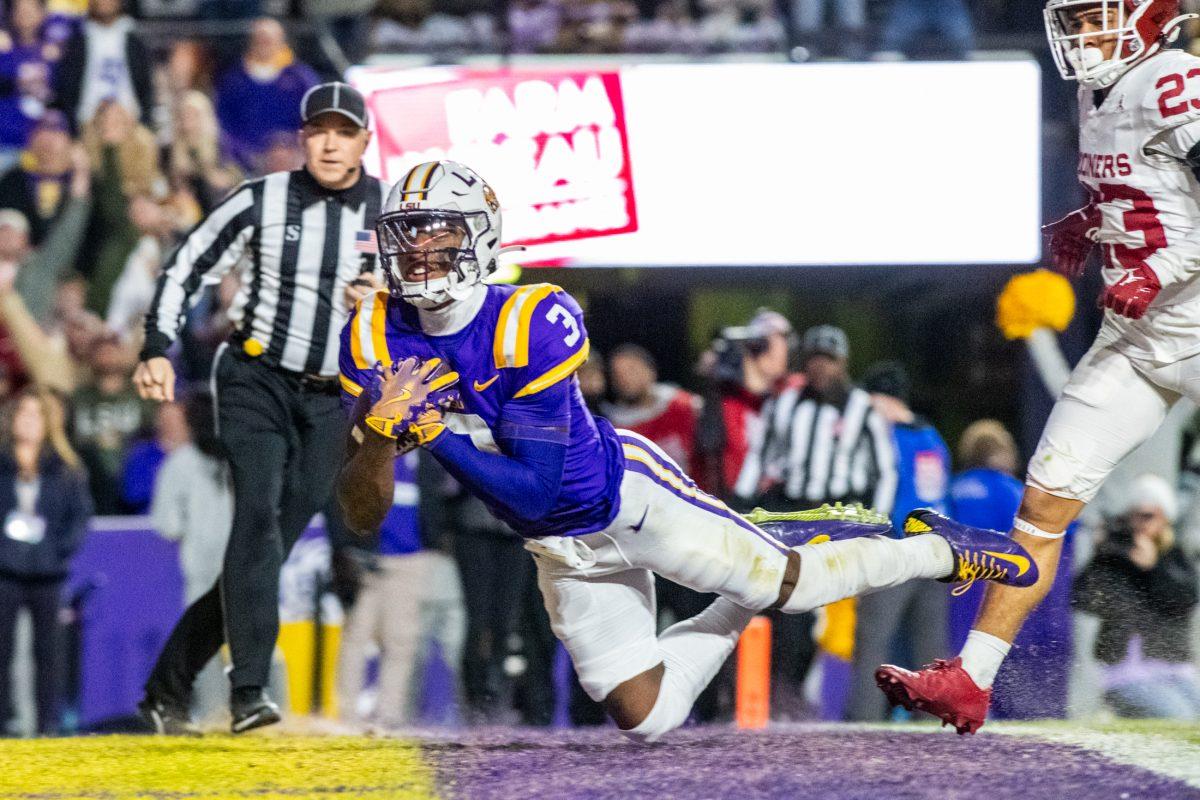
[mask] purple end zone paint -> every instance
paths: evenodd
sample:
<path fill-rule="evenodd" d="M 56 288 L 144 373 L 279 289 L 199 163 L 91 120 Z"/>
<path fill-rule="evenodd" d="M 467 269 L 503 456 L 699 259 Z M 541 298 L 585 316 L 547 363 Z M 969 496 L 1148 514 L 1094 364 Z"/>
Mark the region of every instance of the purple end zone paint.
<path fill-rule="evenodd" d="M 638 798 L 700 800 L 790 798 L 820 800 L 1076 800 L 1200 800 L 1200 790 L 1141 768 L 1117 764 L 1082 748 L 1005 735 L 961 737 L 950 734 L 844 730 L 791 725 L 752 733 L 721 727 L 695 728 L 676 732 L 656 746 L 640 746 L 626 741 L 612 728 L 578 731 L 493 728 L 424 743 L 425 760 L 435 767 L 440 795 L 458 800 L 513 800 Z"/>

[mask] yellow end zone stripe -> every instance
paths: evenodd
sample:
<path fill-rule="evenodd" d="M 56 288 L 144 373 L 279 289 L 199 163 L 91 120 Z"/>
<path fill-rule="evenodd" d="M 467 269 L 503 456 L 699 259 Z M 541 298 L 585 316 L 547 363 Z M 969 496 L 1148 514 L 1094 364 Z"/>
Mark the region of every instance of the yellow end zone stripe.
<path fill-rule="evenodd" d="M 729 511 L 728 506 L 721 501 L 705 493 L 694 486 L 687 485 L 677 476 L 658 463 L 649 452 L 640 447 L 624 442 L 623 447 L 625 457 L 645 464 L 659 478 L 670 484 L 675 489 L 686 496 L 693 498 L 722 511 Z"/>
<path fill-rule="evenodd" d="M 581 349 L 558 365 L 529 383 L 514 395 L 514 399 L 535 394 L 546 389 L 571 375 L 587 360 L 590 349 L 590 341 L 585 339 Z"/>
<path fill-rule="evenodd" d="M 361 395 L 363 388 L 352 380 L 344 375 L 340 374 L 339 379 L 342 387 L 346 392 L 355 397 Z"/>

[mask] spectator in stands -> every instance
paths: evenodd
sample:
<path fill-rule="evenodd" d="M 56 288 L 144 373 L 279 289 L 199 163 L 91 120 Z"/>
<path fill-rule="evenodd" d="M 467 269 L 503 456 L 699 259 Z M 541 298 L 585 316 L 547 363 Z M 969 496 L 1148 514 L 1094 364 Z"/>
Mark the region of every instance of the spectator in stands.
<path fill-rule="evenodd" d="M 188 91 L 198 91 L 206 95 L 212 95 L 215 64 L 212 52 L 205 42 L 195 39 L 182 39 L 173 42 L 165 66 L 166 88 L 172 102 Z"/>
<path fill-rule="evenodd" d="M 893 0 L 884 25 L 878 58 L 918 57 L 932 55 L 960 60 L 965 59 L 975 47 L 974 28 L 970 12 L 964 0 Z M 925 38 L 922 34 L 933 34 L 934 38 Z"/>
<path fill-rule="evenodd" d="M 179 542 L 180 567 L 184 578 L 185 604 L 190 604 L 210 589 L 218 578 L 232 523 L 233 503 L 229 470 L 216 434 L 211 395 L 204 391 L 191 391 L 183 401 L 187 439 L 167 455 L 155 478 L 150 514 L 153 525 L 161 536 Z M 192 717 L 202 720 L 226 704 L 228 689 L 221 663 L 219 655 L 197 676 L 192 695 Z M 174 404 L 163 404 L 160 408 L 165 409 Z"/>
<path fill-rule="evenodd" d="M 519 53 L 539 53 L 548 51 L 558 39 L 562 10 L 561 4 L 544 0 L 516 0 L 508 4 L 507 28 L 512 52 Z"/>
<path fill-rule="evenodd" d="M 822 54 L 846 55 L 852 57 L 861 57 L 863 53 L 864 37 L 867 21 L 865 0 L 791 0 L 790 7 L 793 34 L 796 42 L 815 49 Z M 837 22 L 833 25 L 826 25 L 825 14 L 830 5 Z"/>
<path fill-rule="evenodd" d="M 626 0 L 564 0 L 559 3 L 561 11 L 554 51 L 562 53 L 611 53 L 620 52 L 624 42 L 626 28 L 637 18 L 637 7 Z"/>
<path fill-rule="evenodd" d="M 41 324 L 33 317 L 14 285 L 17 275 L 11 270 L 0 271 L 0 377 L 3 383 L 17 389 L 29 379 L 38 387 L 69 395 L 84 381 L 93 345 L 103 329 L 103 322 L 96 316 L 83 309 L 82 302 L 86 287 L 78 275 L 67 275 L 60 284 L 55 294 L 54 310 L 46 324 Z"/>
<path fill-rule="evenodd" d="M 74 171 L 68 198 L 61 215 L 54 223 L 39 248 L 34 249 L 30 240 L 30 225 L 24 214 L 14 209 L 3 209 L 0 215 L 0 270 L 11 270 L 16 274 L 12 280 L 28 311 L 40 323 L 47 323 L 53 308 L 54 297 L 59 281 L 69 272 L 77 257 L 86 230 L 91 208 L 90 187 L 90 174 L 85 165 Z"/>
<path fill-rule="evenodd" d="M 600 414 L 600 405 L 607 391 L 607 381 L 604 358 L 598 349 L 590 349 L 588 360 L 577 370 L 576 376 L 586 405 L 594 414 Z"/>
<path fill-rule="evenodd" d="M 153 298 L 157 278 L 166 254 L 173 242 L 174 225 L 170 208 L 146 196 L 136 196 L 129 201 L 129 220 L 140 236 L 110 294 L 105 320 L 110 329 L 126 335 L 136 335 Z"/>
<path fill-rule="evenodd" d="M 131 443 L 148 427 L 153 415 L 153 407 L 139 398 L 131 383 L 135 356 L 115 332 L 104 330 L 94 339 L 88 364 L 91 372 L 88 380 L 72 396 L 72 419 L 73 439 L 88 470 L 93 499 L 99 514 L 122 514 L 131 511 L 121 497 L 121 477 L 123 464 Z"/>
<path fill-rule="evenodd" d="M 522 602 L 533 579 L 532 563 L 519 536 L 489 513 L 483 503 L 455 485 L 449 493 L 449 515 L 454 527 L 453 550 L 465 591 L 467 626 L 462 665 L 463 686 L 468 720 L 479 723 L 498 722 L 502 710 L 501 703 L 512 684 L 504 669 L 504 662 L 509 653 L 509 640 L 518 628 Z"/>
<path fill-rule="evenodd" d="M 243 179 L 240 170 L 226 158 L 218 123 L 212 103 L 206 95 L 196 90 L 188 90 L 180 95 L 175 103 L 172 121 L 173 136 L 164 153 L 168 177 L 172 187 L 187 189 L 199 204 L 202 213 L 206 214 Z"/>
<path fill-rule="evenodd" d="M 703 15 L 698 27 L 698 36 L 703 45 L 709 50 L 760 51 L 779 50 L 786 39 L 783 25 L 778 17 L 774 0 L 699 0 Z"/>
<path fill-rule="evenodd" d="M 172 452 L 188 443 L 190 436 L 185 407 L 182 403 L 162 403 L 156 410 L 152 436 L 141 438 L 130 445 L 121 467 L 121 499 L 128 513 L 143 514 L 149 510 L 158 472 L 165 460 Z"/>
<path fill-rule="evenodd" d="M 64 26 L 48 22 L 44 0 L 13 0 L 8 8 L 7 30 L 0 30 L 0 171 L 7 170 L 16 160 L 51 99 L 51 74 L 62 52 Z"/>
<path fill-rule="evenodd" d="M 768 309 L 759 309 L 746 326 L 724 328 L 698 368 L 708 385 L 699 424 L 697 445 L 700 464 L 696 479 L 706 490 L 728 501 L 735 500 L 735 488 L 756 431 L 760 429 L 760 414 L 764 403 L 782 389 L 801 386 L 802 378 L 790 372 L 790 364 L 795 345 L 795 335 L 789 322 L 782 315 Z"/>
<path fill-rule="evenodd" d="M 50 393 L 27 389 L 9 403 L 2 432 L 4 445 L 0 460 L 0 512 L 4 519 L 0 542 L 0 709 L 12 709 L 9 678 L 14 651 L 14 636 L 17 613 L 22 608 L 28 609 L 33 623 L 38 733 L 57 734 L 63 672 L 58 621 L 61 589 L 68 572 L 70 559 L 85 534 L 92 511 L 85 476 L 64 432 L 62 407 Z M 1 731 L 7 721 L 0 720 Z"/>
<path fill-rule="evenodd" d="M 304 161 L 304 155 L 298 144 L 295 135 L 278 131 L 269 137 L 267 149 L 262 155 L 256 174 L 263 175 L 281 171 L 289 171 L 301 168 Z"/>
<path fill-rule="evenodd" d="M 130 215 L 130 198 L 137 196 L 157 196 L 164 187 L 158 170 L 157 149 L 150 131 L 136 122 L 120 104 L 104 101 L 93 120 L 84 128 L 83 141 L 96 172 L 93 193 L 95 206 L 90 249 L 95 256 L 84 263 L 89 281 L 88 308 L 98 314 L 107 314 L 113 289 L 143 234 Z"/>
<path fill-rule="evenodd" d="M 633 22 L 625 29 L 624 48 L 633 52 L 660 52 L 689 53 L 703 50 L 699 28 L 691 13 L 688 0 L 663 0 L 654 4 L 649 17 L 644 2 L 642 6 L 642 18 Z"/>
<path fill-rule="evenodd" d="M 957 455 L 960 471 L 952 480 L 950 486 L 951 517 L 958 521 L 976 527 L 1002 531 L 1010 529 L 1018 509 L 1025 485 L 1015 475 L 1019 466 L 1019 453 L 1014 439 L 999 421 L 984 418 L 969 425 L 959 440 Z M 949 641 L 948 652 L 957 652 L 963 645 L 974 621 L 984 592 L 983 587 L 974 586 L 966 592 L 950 598 Z"/>
<path fill-rule="evenodd" d="M 85 121 L 92 119 L 103 101 L 112 101 L 122 106 L 133 119 L 140 119 L 145 126 L 152 125 L 154 98 L 151 56 L 135 30 L 134 20 L 123 13 L 123 0 L 89 0 L 87 20 L 66 43 L 60 64 L 55 73 L 55 105 L 66 113 L 74 130 L 78 130 Z"/>
<path fill-rule="evenodd" d="M 1132 481 L 1123 512 L 1107 524 L 1104 537 L 1090 563 L 1078 578 L 1073 589 L 1073 606 L 1102 619 L 1094 655 L 1104 666 L 1105 698 L 1120 716 L 1170 718 L 1194 721 L 1200 719 L 1200 683 L 1190 650 L 1190 622 L 1197 600 L 1197 570 L 1176 544 L 1172 523 L 1178 512 L 1178 499 L 1174 488 L 1158 475 L 1145 474 Z"/>
<path fill-rule="evenodd" d="M 362 723 L 369 719 L 385 728 L 394 728 L 409 722 L 411 684 L 422 642 L 423 629 L 418 623 L 423 599 L 434 594 L 429 584 L 437 561 L 437 541 L 443 537 L 442 504 L 431 487 L 444 474 L 435 464 L 413 452 L 395 461 L 393 505 L 380 526 L 377 543 L 362 558 L 361 582 L 345 622 L 340 646 L 337 678 L 340 716 L 346 721 Z M 377 697 L 373 713 L 363 714 L 360 705 L 369 652 L 377 647 L 381 653 Z M 457 583 L 457 571 L 452 573 L 453 582 Z"/>
<path fill-rule="evenodd" d="M 217 113 L 222 129 L 229 138 L 230 154 L 245 170 L 253 170 L 266 149 L 272 134 L 283 131 L 293 135 L 301 124 L 299 112 L 304 94 L 318 83 L 318 76 L 310 66 L 297 60 L 286 39 L 282 25 L 272 18 L 259 18 L 252 25 L 248 47 L 241 62 L 224 73 L 216 83 Z"/>
<path fill-rule="evenodd" d="M 660 447 L 686 472 L 690 473 L 693 460 L 698 417 L 701 407 L 701 398 L 676 386 L 658 382 L 657 366 L 651 354 L 639 345 L 628 343 L 615 348 L 609 356 L 609 382 L 614 398 L 613 403 L 601 403 L 601 413 L 617 427 L 630 430 L 649 439 Z"/>
<path fill-rule="evenodd" d="M 0 178 L 0 208 L 11 208 L 23 212 L 30 224 L 30 238 L 34 246 L 40 245 L 50 225 L 58 216 L 66 199 L 74 170 L 77 166 L 65 116 L 59 111 L 51 109 L 46 112 L 34 127 L 26 150 L 22 155 L 18 164 Z"/>
<path fill-rule="evenodd" d="M 895 663 L 917 668 L 938 658 L 946 651 L 948 594 L 945 584 L 923 580 L 857 598 L 852 677 L 845 717 L 852 721 L 883 721 L 889 717 L 888 703 L 875 684 L 874 673 L 881 663 Z M 908 405 L 911 384 L 906 369 L 897 362 L 881 362 L 866 370 L 861 386 L 871 394 L 873 408 L 892 425 L 898 478 L 891 518 L 894 530 L 901 531 L 908 512 L 918 508 L 932 508 L 943 514 L 949 513 L 950 452 L 932 423 L 915 414 Z M 905 643 L 904 653 L 893 652 L 897 639 Z"/>
<path fill-rule="evenodd" d="M 159 408 L 173 415 L 182 411 L 182 419 L 173 419 L 168 426 L 175 429 L 169 433 L 176 441 L 165 457 L 154 481 L 150 513 L 155 528 L 163 537 L 180 542 L 180 562 L 185 584 L 185 602 L 189 604 L 210 589 L 219 575 L 233 514 L 229 471 L 215 433 L 211 396 L 202 390 L 187 393 L 182 404 L 164 403 Z"/>

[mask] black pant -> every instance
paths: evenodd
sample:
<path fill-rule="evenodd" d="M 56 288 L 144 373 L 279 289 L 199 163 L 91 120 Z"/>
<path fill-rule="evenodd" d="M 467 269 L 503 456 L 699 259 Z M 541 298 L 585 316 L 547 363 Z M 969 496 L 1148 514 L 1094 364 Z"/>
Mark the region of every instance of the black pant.
<path fill-rule="evenodd" d="M 495 713 L 504 683 L 503 663 L 509 651 L 509 638 L 516 630 L 521 617 L 522 603 L 530 578 L 526 562 L 532 561 L 519 538 L 496 531 L 463 531 L 454 536 L 454 555 L 462 578 L 467 624 L 462 669 L 465 696 L 470 712 L 486 719 Z"/>
<path fill-rule="evenodd" d="M 176 626 L 146 684 L 146 694 L 182 708 L 189 706 L 193 679 L 227 640 L 233 665 L 230 675 L 232 688 L 265 686 L 279 629 L 278 606 L 279 574 L 284 559 L 315 513 L 326 504 L 342 462 L 346 426 L 336 387 L 309 388 L 297 377 L 224 352 L 215 365 L 219 435 L 231 465 L 235 505 L 234 518 L 221 576 L 216 586 L 192 604 Z"/>
<path fill-rule="evenodd" d="M 14 712 L 10 677 L 14 651 L 15 633 L 18 611 L 23 607 L 28 608 L 32 621 L 35 667 L 35 689 L 37 712 L 37 732 L 43 734 L 57 733 L 59 726 L 59 714 L 61 666 L 60 654 L 61 650 L 58 619 L 62 581 L 58 579 L 19 579 L 9 576 L 0 576 L 0 710 L 5 718 L 0 720 L 0 735 L 3 734 L 8 718 Z"/>

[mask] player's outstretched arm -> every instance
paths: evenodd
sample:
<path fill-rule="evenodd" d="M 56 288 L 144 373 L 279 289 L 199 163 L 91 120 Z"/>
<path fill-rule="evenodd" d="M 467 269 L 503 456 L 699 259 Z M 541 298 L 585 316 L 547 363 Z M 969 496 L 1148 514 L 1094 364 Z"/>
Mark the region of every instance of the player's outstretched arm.
<path fill-rule="evenodd" d="M 396 441 L 381 434 L 363 424 L 369 408 L 369 402 L 361 396 L 353 409 L 353 423 L 348 437 L 345 462 L 337 481 L 336 492 L 345 523 L 350 530 L 360 534 L 370 534 L 378 530 L 391 506 L 394 489 L 394 462 L 397 452 Z"/>
<path fill-rule="evenodd" d="M 570 425 L 570 400 L 573 382 L 565 380 L 532 395 L 510 400 L 504 405 L 501 422 L 495 433 L 502 453 L 483 452 L 475 448 L 469 437 L 444 430 L 425 444 L 426 449 L 467 489 L 494 507 L 501 507 L 513 518 L 524 521 L 538 521 L 551 511 L 557 503 L 562 485 Z"/>

